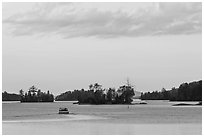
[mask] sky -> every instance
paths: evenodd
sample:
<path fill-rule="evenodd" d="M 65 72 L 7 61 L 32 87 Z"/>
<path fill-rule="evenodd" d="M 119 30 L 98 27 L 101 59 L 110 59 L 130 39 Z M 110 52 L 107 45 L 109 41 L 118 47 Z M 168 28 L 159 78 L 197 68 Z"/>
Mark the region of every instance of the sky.
<path fill-rule="evenodd" d="M 181 83 L 194 81 L 202 79 L 202 3 L 196 3 L 137 3 L 61 3 L 10 3 L 2 3 L 2 77 L 2 90 L 7 92 L 18 93 L 20 89 L 26 91 L 33 85 L 45 92 L 48 90 L 55 95 L 71 90 L 84 88 L 87 89 L 89 85 L 97 82 L 105 88 L 113 87 L 117 88 L 122 85 L 126 84 L 127 77 L 137 91 L 151 91 L 160 90 L 163 88 L 170 89 L 173 87 L 178 87 Z"/>

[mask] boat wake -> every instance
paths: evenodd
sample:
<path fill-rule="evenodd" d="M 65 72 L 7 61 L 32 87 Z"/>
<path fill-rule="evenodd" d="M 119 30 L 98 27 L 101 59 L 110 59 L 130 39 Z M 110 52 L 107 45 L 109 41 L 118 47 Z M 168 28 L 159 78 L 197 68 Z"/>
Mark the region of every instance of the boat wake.
<path fill-rule="evenodd" d="M 34 119 L 30 120 L 32 119 L 20 120 L 4 120 L 1 122 L 6 123 L 25 123 L 40 122 L 56 122 L 71 121 L 75 121 L 90 120 L 95 120 L 108 119 L 104 117 L 103 117 L 88 115 L 81 115 L 72 114 L 68 115 L 64 115 L 64 117 L 63 118 L 59 117 L 61 118 L 44 119 Z"/>

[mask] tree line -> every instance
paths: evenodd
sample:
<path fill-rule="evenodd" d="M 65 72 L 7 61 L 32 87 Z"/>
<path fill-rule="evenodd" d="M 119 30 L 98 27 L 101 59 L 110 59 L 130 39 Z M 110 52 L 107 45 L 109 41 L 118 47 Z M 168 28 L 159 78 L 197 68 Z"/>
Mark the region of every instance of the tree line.
<path fill-rule="evenodd" d="M 21 96 L 20 95 L 7 93 L 5 90 L 2 94 L 2 101 L 20 101 L 21 100 Z"/>
<path fill-rule="evenodd" d="M 97 83 L 89 85 L 89 89 L 87 90 L 82 89 L 80 90 L 68 91 L 57 96 L 56 96 L 55 100 L 58 101 L 64 101 L 77 100 L 79 104 L 131 104 L 132 100 L 133 102 L 132 98 L 135 94 L 134 93 L 134 88 L 130 85 L 129 84 L 121 86 L 116 90 L 115 88 L 110 88 L 106 90 L 107 89 L 102 88 L 102 85 L 101 85 Z"/>
<path fill-rule="evenodd" d="M 78 101 L 79 104 L 130 104 L 132 101 L 133 96 L 135 95 L 134 88 L 129 84 L 121 86 L 116 90 L 115 88 L 110 88 L 106 89 L 102 88 L 102 85 L 101 85 L 97 83 L 89 85 L 88 91 L 83 89 L 79 90 L 68 91 L 57 96 L 55 98 L 56 101 Z M 174 87 L 170 90 L 167 90 L 163 88 L 161 91 L 157 91 L 142 93 L 140 97 L 140 99 L 145 100 L 160 100 L 181 101 L 202 101 L 202 80 L 196 82 L 186 83 L 181 84 L 178 89 Z M 31 86 L 27 92 L 25 92 L 21 89 L 18 94 L 10 94 L 5 91 L 2 94 L 2 101 L 11 101 L 32 102 L 53 102 L 54 100 L 54 96 L 49 91 L 45 92 L 42 92 L 39 88 L 38 90 L 35 86 Z"/>
<path fill-rule="evenodd" d="M 160 92 L 156 91 L 144 93 L 142 93 L 140 98 L 143 100 L 162 100 L 179 101 L 202 101 L 202 80 L 200 80 L 200 81 L 188 83 L 184 83 L 179 86 L 179 88 L 177 88 L 173 87 L 171 90 L 167 90 L 163 88 Z"/>
<path fill-rule="evenodd" d="M 21 97 L 20 101 L 23 102 L 52 102 L 54 101 L 54 97 L 53 94 L 50 93 L 48 89 L 47 94 L 46 92 L 42 92 L 39 88 L 38 90 L 35 86 L 33 86 L 29 88 L 28 92 L 23 93 L 25 92 L 21 89 L 19 92 L 20 97 Z"/>

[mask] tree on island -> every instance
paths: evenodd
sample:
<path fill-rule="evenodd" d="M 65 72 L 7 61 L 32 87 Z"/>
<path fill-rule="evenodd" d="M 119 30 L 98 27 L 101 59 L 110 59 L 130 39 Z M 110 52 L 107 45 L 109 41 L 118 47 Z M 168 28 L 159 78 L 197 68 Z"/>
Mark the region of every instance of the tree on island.
<path fill-rule="evenodd" d="M 54 97 L 52 93 L 51 95 L 48 89 L 47 93 L 43 92 L 40 91 L 42 90 L 35 88 L 37 87 L 33 86 L 29 88 L 28 92 L 25 92 L 25 95 L 24 92 L 22 89 L 19 91 L 21 98 L 21 102 L 52 102 L 54 101 Z"/>
<path fill-rule="evenodd" d="M 89 89 L 87 90 L 81 89 L 83 90 L 66 91 L 68 92 L 63 93 L 55 98 L 55 100 L 63 101 L 68 100 L 78 100 L 78 103 L 81 104 L 131 104 L 132 100 L 132 98 L 134 95 L 134 89 L 132 86 L 128 85 L 121 86 L 117 91 L 113 88 L 110 88 L 107 90 L 101 87 L 103 86 L 95 82 L 95 84 L 91 84 L 89 85 Z"/>
<path fill-rule="evenodd" d="M 134 89 L 129 85 L 122 85 L 124 86 L 120 86 L 118 90 L 118 92 L 122 93 L 121 96 L 122 103 L 129 104 L 133 101 L 132 98 L 135 94 L 134 91 Z"/>
<path fill-rule="evenodd" d="M 116 97 L 116 93 L 117 94 L 114 88 L 109 88 L 106 95 L 107 97 L 107 101 L 110 103 L 114 102 Z"/>

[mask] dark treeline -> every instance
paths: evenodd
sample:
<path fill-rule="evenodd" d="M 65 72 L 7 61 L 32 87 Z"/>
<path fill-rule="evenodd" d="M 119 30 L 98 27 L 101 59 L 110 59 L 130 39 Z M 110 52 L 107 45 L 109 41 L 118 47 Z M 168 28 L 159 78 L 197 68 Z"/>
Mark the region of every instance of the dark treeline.
<path fill-rule="evenodd" d="M 78 100 L 78 103 L 81 104 L 131 104 L 132 100 L 133 102 L 132 98 L 135 94 L 134 95 L 134 91 L 133 87 L 128 84 L 129 85 L 120 86 L 117 91 L 113 88 L 110 88 L 106 90 L 102 88 L 102 85 L 100 85 L 97 83 L 89 85 L 89 89 L 87 90 L 83 90 L 85 89 L 70 91 L 66 92 L 59 95 L 54 99 L 57 101 L 65 101 Z"/>
<path fill-rule="evenodd" d="M 134 88 L 129 84 L 122 86 L 121 86 L 116 90 L 115 88 L 103 89 L 102 86 L 97 83 L 89 85 L 89 90 L 80 89 L 82 90 L 80 90 L 68 91 L 57 96 L 56 96 L 55 100 L 58 101 L 78 101 L 79 104 L 131 104 L 133 96 L 135 95 Z M 160 100 L 181 101 L 202 101 L 202 80 L 198 81 L 199 82 L 184 83 L 179 86 L 179 88 L 173 88 L 170 90 L 166 90 L 163 88 L 160 92 L 156 91 L 143 93 L 141 94 L 140 99 L 145 100 Z M 10 94 L 5 91 L 2 94 L 2 101 L 11 101 L 32 102 L 53 102 L 54 100 L 54 96 L 49 91 L 45 92 L 43 92 L 39 89 L 35 88 L 37 87 L 32 86 L 26 93 L 22 90 L 19 91 L 19 95 L 15 94 Z"/>
<path fill-rule="evenodd" d="M 178 87 L 180 88 L 173 88 L 170 90 L 168 90 L 168 91 L 163 88 L 161 91 L 161 92 L 156 91 L 149 93 L 151 92 L 143 93 L 141 95 L 141 99 L 144 100 L 162 100 L 179 101 L 202 101 L 202 80 L 201 80 L 197 82 L 185 83 L 182 84 Z"/>
<path fill-rule="evenodd" d="M 20 95 L 7 93 L 5 90 L 2 94 L 2 101 L 20 101 L 21 100 L 21 96 Z"/>
<path fill-rule="evenodd" d="M 21 102 L 52 102 L 54 101 L 54 97 L 53 94 L 50 93 L 48 89 L 47 93 L 45 92 L 41 92 L 41 90 L 36 88 L 37 87 L 33 86 L 29 88 L 28 92 L 23 93 L 25 92 L 22 90 L 19 91 L 20 96 L 21 98 Z"/>

